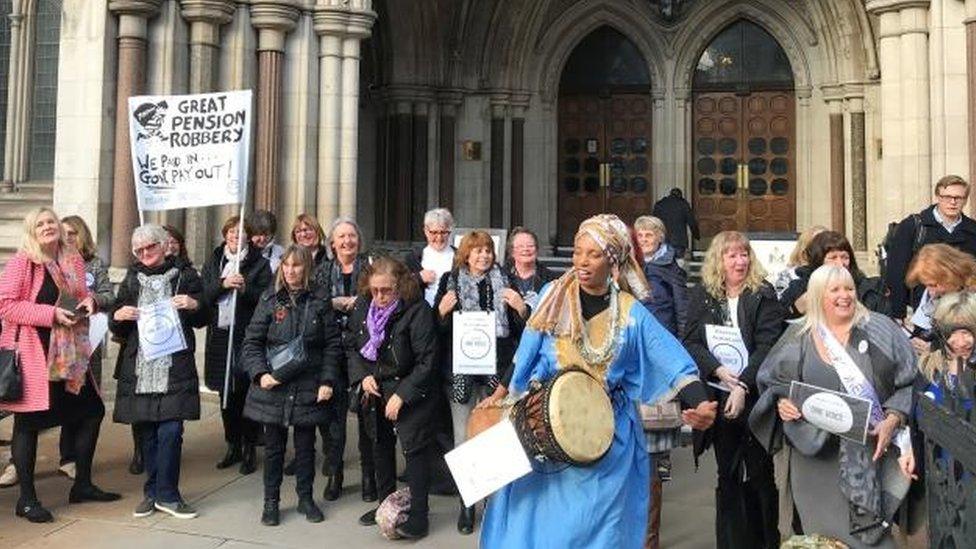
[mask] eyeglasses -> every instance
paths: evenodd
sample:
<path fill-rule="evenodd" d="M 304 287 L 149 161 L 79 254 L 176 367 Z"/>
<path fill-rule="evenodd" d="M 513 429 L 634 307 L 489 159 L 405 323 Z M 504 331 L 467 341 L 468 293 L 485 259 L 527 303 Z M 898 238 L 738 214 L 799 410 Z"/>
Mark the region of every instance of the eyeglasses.
<path fill-rule="evenodd" d="M 392 294 L 397 291 L 397 287 L 369 287 L 370 291 L 372 295 L 376 295 L 387 296 Z"/>
<path fill-rule="evenodd" d="M 449 235 L 451 231 L 447 230 L 439 230 L 425 229 L 425 232 L 432 236 L 447 236 Z"/>
<path fill-rule="evenodd" d="M 301 227 L 303 228 L 297 228 L 294 230 L 294 234 L 300 234 L 315 233 L 314 229 L 306 227 Z"/>
<path fill-rule="evenodd" d="M 153 249 L 159 246 L 158 242 L 153 243 L 137 248 L 133 248 L 132 253 L 138 257 L 143 255 Z"/>
<path fill-rule="evenodd" d="M 969 197 L 965 195 L 958 195 L 940 194 L 939 197 L 941 199 L 948 202 L 963 202 Z"/>

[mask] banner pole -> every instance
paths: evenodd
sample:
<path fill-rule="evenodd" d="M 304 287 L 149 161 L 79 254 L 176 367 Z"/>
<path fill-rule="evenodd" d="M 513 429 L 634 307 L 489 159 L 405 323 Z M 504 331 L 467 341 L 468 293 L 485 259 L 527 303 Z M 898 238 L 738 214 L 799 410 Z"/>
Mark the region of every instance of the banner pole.
<path fill-rule="evenodd" d="M 228 405 L 229 393 L 231 374 L 231 365 L 234 348 L 234 335 L 236 324 L 236 312 L 238 293 L 236 288 L 232 293 L 231 314 L 231 324 L 229 328 L 228 348 L 225 366 L 224 385 L 224 389 L 222 401 L 222 409 L 226 409 Z M 248 243 L 243 242 L 244 237 L 244 217 L 247 192 L 247 185 L 245 181 L 245 192 L 241 204 L 239 215 L 239 220 L 237 229 L 238 237 L 238 243 L 237 256 L 234 268 L 234 274 L 240 274 L 240 267 L 243 249 Z"/>

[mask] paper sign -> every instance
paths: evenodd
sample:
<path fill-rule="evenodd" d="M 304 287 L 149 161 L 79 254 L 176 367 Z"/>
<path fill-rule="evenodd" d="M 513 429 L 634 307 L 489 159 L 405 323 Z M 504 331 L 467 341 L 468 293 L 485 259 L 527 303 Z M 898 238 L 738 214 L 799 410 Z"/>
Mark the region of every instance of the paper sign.
<path fill-rule="evenodd" d="M 867 435 L 872 404 L 870 400 L 792 380 L 790 390 L 790 398 L 800 411 L 803 419 L 821 429 L 861 444 L 865 444 Z"/>
<path fill-rule="evenodd" d="M 103 313 L 97 313 L 89 317 L 89 339 L 92 354 L 95 351 L 104 339 L 109 329 L 108 318 L 107 314 Z"/>
<path fill-rule="evenodd" d="M 748 364 L 749 354 L 738 328 L 718 325 L 706 324 L 706 338 L 708 349 L 715 358 L 735 376 L 739 376 Z M 709 385 L 727 392 L 731 389 L 720 383 L 709 382 Z"/>
<path fill-rule="evenodd" d="M 471 375 L 494 375 L 496 371 L 496 323 L 495 312 L 474 311 L 470 312 L 457 312 L 453 312 L 453 373 Z"/>
<path fill-rule="evenodd" d="M 167 96 L 137 96 L 128 98 L 130 142 L 138 205 L 140 210 L 162 210 L 239 203 L 243 200 L 248 174 L 252 111 L 252 94 L 250 90 L 202 94 Z"/>
<path fill-rule="evenodd" d="M 176 308 L 169 300 L 157 302 L 153 304 L 139 307 L 139 318 L 137 322 L 140 349 L 145 360 L 151 360 L 185 350 L 187 346 L 180 319 Z"/>
<path fill-rule="evenodd" d="M 532 471 L 531 463 L 519 440 L 513 424 L 507 418 L 445 454 L 445 459 L 466 506 L 472 506 L 479 501 L 512 482 L 526 475 Z"/>

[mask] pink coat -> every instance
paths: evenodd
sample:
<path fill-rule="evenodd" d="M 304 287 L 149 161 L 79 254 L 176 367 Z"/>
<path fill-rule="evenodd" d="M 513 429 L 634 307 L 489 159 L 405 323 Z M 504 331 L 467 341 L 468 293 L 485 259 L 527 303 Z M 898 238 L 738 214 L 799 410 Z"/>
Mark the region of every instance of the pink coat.
<path fill-rule="evenodd" d="M 20 325 L 16 346 L 20 351 L 24 380 L 24 395 L 21 401 L 0 404 L 0 409 L 19 413 L 45 410 L 49 408 L 49 380 L 47 358 L 35 327 L 53 327 L 55 306 L 34 303 L 44 280 L 44 265 L 33 262 L 24 251 L 20 251 L 9 260 L 0 277 L 0 318 L 2 322 L 2 334 L 0 338 L 0 347 L 7 349 L 14 348 L 17 326 Z M 85 280 L 83 259 L 75 252 L 64 259 L 62 265 L 75 271 L 80 280 Z"/>

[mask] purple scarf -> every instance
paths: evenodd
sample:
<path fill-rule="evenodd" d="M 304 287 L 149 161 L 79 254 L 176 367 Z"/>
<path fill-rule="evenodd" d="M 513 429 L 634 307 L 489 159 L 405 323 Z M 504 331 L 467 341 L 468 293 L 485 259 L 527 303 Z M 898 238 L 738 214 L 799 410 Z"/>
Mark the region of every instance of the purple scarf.
<path fill-rule="evenodd" d="M 369 361 L 376 361 L 379 348 L 385 338 L 386 332 L 386 327 L 389 320 L 399 304 L 399 299 L 392 302 L 385 307 L 380 307 L 376 306 L 375 301 L 371 302 L 367 316 L 366 324 L 369 335 L 369 339 L 365 345 L 360 349 L 360 354 Z"/>

